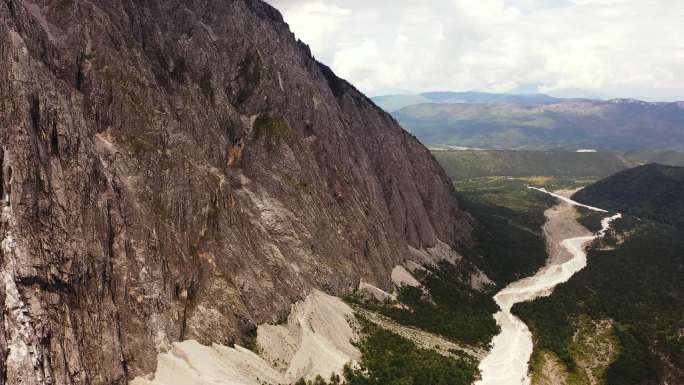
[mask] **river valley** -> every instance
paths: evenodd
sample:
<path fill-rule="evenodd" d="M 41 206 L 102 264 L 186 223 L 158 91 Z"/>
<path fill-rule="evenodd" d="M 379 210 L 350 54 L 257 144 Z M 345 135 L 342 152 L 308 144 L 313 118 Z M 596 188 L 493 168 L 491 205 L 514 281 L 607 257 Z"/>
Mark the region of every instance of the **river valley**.
<path fill-rule="evenodd" d="M 531 383 L 528 374 L 529 361 L 533 352 L 533 338 L 526 324 L 512 314 L 511 310 L 516 303 L 531 301 L 537 298 L 550 295 L 556 286 L 567 281 L 576 273 L 587 266 L 586 246 L 595 240 L 605 235 L 614 220 L 621 218 L 620 214 L 603 219 L 601 232 L 593 234 L 578 224 L 575 218 L 576 206 L 599 212 L 607 212 L 606 210 L 577 203 L 561 193 L 552 193 L 545 190 L 531 187 L 530 188 L 558 198 L 561 203 L 546 212 L 547 222 L 544 229 L 549 255 L 547 265 L 532 276 L 520 280 L 511 284 L 499 292 L 494 298 L 501 310 L 494 316 L 501 329 L 500 333 L 492 339 L 491 351 L 480 364 L 482 378 L 476 385 L 527 385 Z"/>

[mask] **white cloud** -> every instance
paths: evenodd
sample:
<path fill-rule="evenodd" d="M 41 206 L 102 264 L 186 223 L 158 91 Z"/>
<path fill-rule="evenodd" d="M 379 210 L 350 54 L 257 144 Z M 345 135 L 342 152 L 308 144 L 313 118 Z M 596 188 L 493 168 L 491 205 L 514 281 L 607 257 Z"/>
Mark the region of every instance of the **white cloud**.
<path fill-rule="evenodd" d="M 634 97 L 649 100 L 684 100 L 684 1 L 678 0 L 347 0 L 271 0 L 272 4 L 280 9 L 296 35 L 311 46 L 318 59 L 331 66 L 337 73 L 371 95 L 400 92 L 419 92 L 433 90 L 479 90 L 511 92 L 534 85 L 542 92 L 567 96 Z"/>

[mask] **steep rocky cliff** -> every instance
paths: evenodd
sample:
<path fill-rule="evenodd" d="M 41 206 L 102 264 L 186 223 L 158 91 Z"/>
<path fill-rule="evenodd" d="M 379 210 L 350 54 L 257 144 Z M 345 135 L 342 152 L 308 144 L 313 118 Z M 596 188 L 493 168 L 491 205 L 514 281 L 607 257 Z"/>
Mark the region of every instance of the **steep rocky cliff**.
<path fill-rule="evenodd" d="M 2 199 L 0 274 L 0 384 L 123 384 L 135 376 L 154 371 L 157 353 L 174 341 L 186 339 L 227 344 L 237 342 L 257 324 L 284 319 L 292 304 L 316 287 L 334 295 L 351 291 L 362 280 L 388 288 L 392 268 L 416 252 L 443 242 L 454 247 L 470 243 L 470 217 L 459 211 L 450 182 L 426 149 L 360 93 L 313 58 L 307 47 L 295 39 L 277 10 L 258 0 L 0 0 L 0 195 Z"/>

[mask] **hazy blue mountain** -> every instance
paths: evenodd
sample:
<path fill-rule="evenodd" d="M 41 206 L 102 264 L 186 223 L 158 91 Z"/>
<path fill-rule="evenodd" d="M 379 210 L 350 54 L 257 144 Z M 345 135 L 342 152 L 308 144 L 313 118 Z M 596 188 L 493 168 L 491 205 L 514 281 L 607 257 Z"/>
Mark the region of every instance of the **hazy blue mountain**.
<path fill-rule="evenodd" d="M 631 161 L 642 164 L 649 163 L 656 163 L 664 165 L 684 167 L 684 152 L 669 150 L 665 151 L 653 150 L 637 150 L 633 151 L 629 151 L 623 155 Z"/>
<path fill-rule="evenodd" d="M 563 100 L 549 103 L 543 102 L 534 105 L 518 103 L 427 103 L 409 106 L 392 113 L 402 126 L 418 137 L 422 142 L 431 145 L 445 145 L 491 149 L 568 149 L 599 148 L 621 150 L 663 149 L 672 150 L 684 150 L 684 103 L 650 103 L 627 99 L 617 99 L 609 101 L 583 100 Z"/>
<path fill-rule="evenodd" d="M 427 92 L 419 94 L 408 94 L 377 96 L 371 99 L 380 107 L 389 112 L 393 112 L 412 105 L 427 103 L 463 103 L 470 104 L 474 103 L 493 104 L 505 104 L 534 105 L 554 103 L 564 100 L 541 94 L 526 94 L 522 95 L 510 94 L 499 94 L 479 92 Z"/>

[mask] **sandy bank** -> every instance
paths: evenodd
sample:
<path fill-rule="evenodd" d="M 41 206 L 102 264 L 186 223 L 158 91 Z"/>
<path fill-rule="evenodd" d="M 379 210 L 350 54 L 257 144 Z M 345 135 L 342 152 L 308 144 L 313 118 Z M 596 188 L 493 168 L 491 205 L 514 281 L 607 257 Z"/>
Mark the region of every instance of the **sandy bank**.
<path fill-rule="evenodd" d="M 567 248 L 561 246 L 561 242 L 565 239 L 589 236 L 592 236 L 591 232 L 579 224 L 576 219 L 577 211 L 575 207 L 567 203 L 563 202 L 545 211 L 547 221 L 543 227 L 543 233 L 545 237 L 549 259 L 548 264 L 556 264 L 565 262 L 569 260 L 573 257 Z"/>

